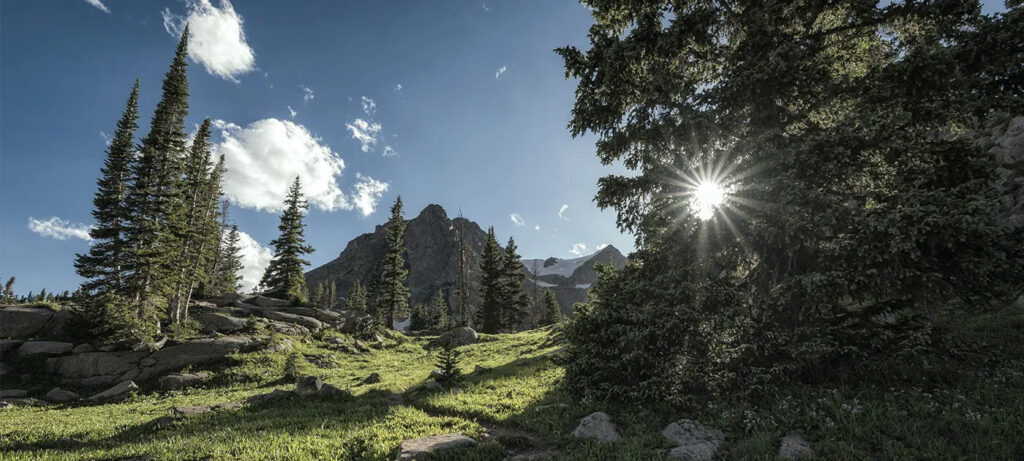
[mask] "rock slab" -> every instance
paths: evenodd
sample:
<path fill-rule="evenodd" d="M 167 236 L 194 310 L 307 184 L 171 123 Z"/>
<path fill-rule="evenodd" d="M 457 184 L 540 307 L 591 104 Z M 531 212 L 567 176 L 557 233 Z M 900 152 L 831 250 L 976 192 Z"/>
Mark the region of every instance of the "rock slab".
<path fill-rule="evenodd" d="M 57 387 L 50 390 L 46 395 L 46 399 L 52 402 L 62 403 L 71 401 L 76 400 L 81 397 L 76 393 L 69 391 Z"/>
<path fill-rule="evenodd" d="M 707 427 L 696 421 L 688 419 L 681 419 L 668 425 L 661 433 L 664 437 L 678 446 L 670 451 L 666 458 L 673 460 L 708 461 L 713 459 L 725 437 L 721 431 Z"/>
<path fill-rule="evenodd" d="M 784 460 L 794 460 L 812 457 L 814 453 L 811 444 L 801 436 L 795 433 L 791 433 L 782 438 L 778 452 L 777 457 Z"/>
<path fill-rule="evenodd" d="M 123 400 L 129 397 L 131 393 L 139 389 L 137 385 L 131 380 L 127 380 L 117 384 L 114 386 L 104 391 L 89 397 L 89 400 L 94 401 L 118 401 Z"/>
<path fill-rule="evenodd" d="M 2 306 L 0 309 L 0 338 L 9 338 L 14 339 L 35 337 L 51 319 L 55 312 L 46 307 L 18 306 Z"/>
<path fill-rule="evenodd" d="M 579 424 L 572 434 L 575 438 L 588 439 L 595 439 L 601 442 L 616 442 L 620 440 L 617 428 L 609 415 L 603 412 L 595 412 L 581 419 Z"/>
<path fill-rule="evenodd" d="M 473 447 L 478 443 L 473 439 L 460 433 L 454 433 L 420 438 L 403 441 L 400 445 L 396 459 L 396 461 L 422 460 L 433 459 L 437 455 L 456 450 L 461 450 Z"/>

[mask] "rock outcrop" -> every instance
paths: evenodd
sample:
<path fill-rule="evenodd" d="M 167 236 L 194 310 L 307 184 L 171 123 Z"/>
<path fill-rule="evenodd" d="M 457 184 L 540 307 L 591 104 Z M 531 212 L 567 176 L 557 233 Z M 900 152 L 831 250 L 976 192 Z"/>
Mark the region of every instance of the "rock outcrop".
<path fill-rule="evenodd" d="M 49 321 L 53 318 L 56 312 L 47 307 L 29 306 L 0 306 L 0 338 L 18 339 L 33 338 L 40 334 Z"/>
<path fill-rule="evenodd" d="M 616 442 L 620 440 L 620 436 L 617 427 L 612 421 L 610 416 L 603 412 L 595 412 L 581 419 L 579 424 L 573 432 L 573 437 L 583 439 L 594 439 L 601 442 Z"/>
<path fill-rule="evenodd" d="M 452 451 L 462 450 L 476 446 L 477 441 L 460 433 L 454 433 L 420 438 L 403 441 L 400 445 L 396 459 L 398 461 L 421 460 L 435 459 L 437 456 L 450 455 Z"/>
<path fill-rule="evenodd" d="M 713 459 L 725 437 L 723 433 L 717 429 L 709 428 L 696 421 L 688 419 L 682 419 L 668 425 L 662 432 L 663 436 L 678 446 L 670 450 L 666 458 L 674 460 L 709 461 Z"/>

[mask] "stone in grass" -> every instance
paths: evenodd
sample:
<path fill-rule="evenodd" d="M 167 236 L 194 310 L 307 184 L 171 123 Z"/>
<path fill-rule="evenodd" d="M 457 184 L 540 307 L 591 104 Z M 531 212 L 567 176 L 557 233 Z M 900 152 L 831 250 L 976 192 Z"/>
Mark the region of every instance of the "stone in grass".
<path fill-rule="evenodd" d="M 662 436 L 679 446 L 669 451 L 667 459 L 676 460 L 709 461 L 713 459 L 725 437 L 723 433 L 717 429 L 709 428 L 696 421 L 688 419 L 682 419 L 668 425 L 662 432 Z"/>
<path fill-rule="evenodd" d="M 348 391 L 329 384 L 324 383 L 318 390 L 317 394 L 324 397 L 350 397 L 353 395 Z"/>
<path fill-rule="evenodd" d="M 208 372 L 197 372 L 195 373 L 178 373 L 165 376 L 158 379 L 158 385 L 161 389 L 166 391 L 182 389 L 200 384 L 210 376 Z"/>
<path fill-rule="evenodd" d="M 784 460 L 796 460 L 798 459 L 812 457 L 814 453 L 811 444 L 800 435 L 795 433 L 791 433 L 782 438 L 778 452 L 777 457 Z"/>
<path fill-rule="evenodd" d="M 595 412 L 581 419 L 579 424 L 572 434 L 575 438 L 586 439 L 595 439 L 601 442 L 616 442 L 620 440 L 617 428 L 609 415 L 603 412 Z"/>
<path fill-rule="evenodd" d="M 398 461 L 434 459 L 437 455 L 446 454 L 451 451 L 467 449 L 473 447 L 478 443 L 475 440 L 460 433 L 456 433 L 413 439 L 404 441 L 400 444 L 396 460 Z"/>
<path fill-rule="evenodd" d="M 244 400 L 249 406 L 256 406 L 263 405 L 280 400 L 289 398 L 293 396 L 293 392 L 283 390 L 279 389 L 275 389 L 269 393 L 253 395 Z"/>
<path fill-rule="evenodd" d="M 209 412 L 213 408 L 203 405 L 205 406 L 182 406 L 176 407 L 172 410 L 175 414 L 188 416 L 201 414 Z"/>
<path fill-rule="evenodd" d="M 137 385 L 131 380 L 123 381 L 104 391 L 89 397 L 89 400 L 96 401 L 120 401 L 128 398 L 131 394 L 139 389 Z"/>
<path fill-rule="evenodd" d="M 9 398 L 22 398 L 28 395 L 28 393 L 26 390 L 16 389 L 6 389 L 4 390 L 0 390 L 0 399 Z"/>
<path fill-rule="evenodd" d="M 320 378 L 316 376 L 306 376 L 298 378 L 295 391 L 298 394 L 310 394 L 319 392 L 324 384 Z"/>
<path fill-rule="evenodd" d="M 364 379 L 361 383 L 362 384 L 374 384 L 379 383 L 381 382 L 381 378 L 379 374 L 377 373 L 372 373 Z"/>
<path fill-rule="evenodd" d="M 57 386 L 49 391 L 46 395 L 46 399 L 52 402 L 56 402 L 61 403 L 79 399 L 80 397 L 79 395 L 73 392 L 62 389 Z"/>

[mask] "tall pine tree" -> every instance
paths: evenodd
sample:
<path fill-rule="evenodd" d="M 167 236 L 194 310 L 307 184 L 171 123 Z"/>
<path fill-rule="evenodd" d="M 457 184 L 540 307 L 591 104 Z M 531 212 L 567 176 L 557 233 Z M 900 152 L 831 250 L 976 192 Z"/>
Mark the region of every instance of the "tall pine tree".
<path fill-rule="evenodd" d="M 394 320 L 404 314 L 408 307 L 410 293 L 407 284 L 407 278 L 408 272 L 405 268 L 403 253 L 405 252 L 404 235 L 407 224 L 403 216 L 401 196 L 399 196 L 391 209 L 391 217 L 387 224 L 386 235 L 386 252 L 380 266 L 380 288 L 377 301 L 377 313 L 383 326 L 394 330 Z"/>
<path fill-rule="evenodd" d="M 241 276 L 240 271 L 244 268 L 241 258 L 240 236 L 237 225 L 231 225 L 219 249 L 218 266 L 211 279 L 207 294 L 212 296 L 237 293 L 240 287 Z"/>
<path fill-rule="evenodd" d="M 353 285 L 348 294 L 345 306 L 346 309 L 360 312 L 367 312 L 367 294 L 358 280 Z"/>
<path fill-rule="evenodd" d="M 490 226 L 480 263 L 481 277 L 480 285 L 481 293 L 481 306 L 476 318 L 481 332 L 493 334 L 499 332 L 502 328 L 504 319 L 502 303 L 506 289 L 503 282 L 504 268 L 504 254 L 497 241 L 495 235 L 494 228 Z"/>
<path fill-rule="evenodd" d="M 530 303 L 529 297 L 523 289 L 525 274 L 523 265 L 515 243 L 514 238 L 510 237 L 504 252 L 503 262 L 502 319 L 502 327 L 513 332 L 522 325 L 526 314 L 526 310 Z"/>
<path fill-rule="evenodd" d="M 544 305 L 544 310 L 543 315 L 541 318 L 541 325 L 550 325 L 560 323 L 562 320 L 561 308 L 553 291 L 549 290 L 545 290 L 543 297 Z"/>
<path fill-rule="evenodd" d="M 281 215 L 279 227 L 280 236 L 270 243 L 274 248 L 274 257 L 266 269 L 261 282 L 268 296 L 286 299 L 302 304 L 306 302 L 306 286 L 303 267 L 310 263 L 301 256 L 312 253 L 313 248 L 305 243 L 303 218 L 309 204 L 302 198 L 300 178 L 296 177 L 285 201 L 285 209 Z"/>
<path fill-rule="evenodd" d="M 76 255 L 75 266 L 77 274 L 86 279 L 80 286 L 83 291 L 94 296 L 110 293 L 119 295 L 124 293 L 123 287 L 126 247 L 123 230 L 124 225 L 129 219 L 125 203 L 130 183 L 131 168 L 135 151 L 135 133 L 138 127 L 138 110 L 139 80 L 136 79 L 121 117 L 117 124 L 97 185 L 97 191 L 93 199 L 94 227 L 88 232 L 93 241 L 87 253 Z M 97 309 L 89 309 L 94 321 L 101 321 L 102 312 L 92 312 Z M 97 308 L 101 308 L 103 304 L 95 303 Z"/>

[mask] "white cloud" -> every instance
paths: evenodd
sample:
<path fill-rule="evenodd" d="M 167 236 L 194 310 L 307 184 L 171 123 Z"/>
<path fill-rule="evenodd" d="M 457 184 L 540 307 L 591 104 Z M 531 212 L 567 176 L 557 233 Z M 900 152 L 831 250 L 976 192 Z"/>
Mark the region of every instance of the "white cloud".
<path fill-rule="evenodd" d="M 541 227 L 540 225 L 535 225 L 534 228 L 536 231 L 540 231 Z"/>
<path fill-rule="evenodd" d="M 300 85 L 300 87 L 303 91 L 303 98 L 304 102 L 308 102 L 314 99 L 314 91 L 310 88 Z"/>
<path fill-rule="evenodd" d="M 226 170 L 224 180 L 224 190 L 227 197 L 242 207 L 275 212 L 280 210 L 289 187 L 296 176 L 301 178 L 304 195 L 311 205 L 324 211 L 349 210 L 356 208 L 365 215 L 371 213 L 376 202 L 365 197 L 380 197 L 372 194 L 386 184 L 358 174 L 352 195 L 344 193 L 339 186 L 338 179 L 345 167 L 344 160 L 319 138 L 314 136 L 303 126 L 290 121 L 269 118 L 254 122 L 244 128 L 221 120 L 215 120 L 212 125 L 220 131 L 221 139 L 216 146 L 217 153 L 225 155 Z"/>
<path fill-rule="evenodd" d="M 362 96 L 361 100 L 361 104 L 364 112 L 367 116 L 372 117 L 376 110 L 376 105 L 374 100 L 366 96 Z"/>
<path fill-rule="evenodd" d="M 389 157 L 397 155 L 397 153 L 390 145 L 386 145 L 388 146 L 385 146 L 382 152 L 382 156 L 387 157 Z"/>
<path fill-rule="evenodd" d="M 86 0 L 86 2 L 98 9 L 108 14 L 110 13 L 110 10 L 100 1 L 102 0 Z"/>
<path fill-rule="evenodd" d="M 394 91 L 400 93 L 402 90 L 403 89 L 403 85 L 399 83 L 394 87 Z"/>
<path fill-rule="evenodd" d="M 291 117 L 293 118 L 297 115 L 297 111 L 296 111 L 289 105 L 288 104 L 287 108 L 289 112 Z"/>
<path fill-rule="evenodd" d="M 63 240 L 70 238 L 76 238 L 88 241 L 93 241 L 89 235 L 89 231 L 92 226 L 76 223 L 72 223 L 58 217 L 52 217 L 46 220 L 39 220 L 29 216 L 28 223 L 28 228 L 33 232 L 43 236 Z"/>
<path fill-rule="evenodd" d="M 188 44 L 189 57 L 195 62 L 202 64 L 208 73 L 231 81 L 238 82 L 237 76 L 255 70 L 255 53 L 247 43 L 242 24 L 242 19 L 235 11 L 229 0 L 221 0 L 219 8 L 213 6 L 209 0 L 186 0 L 187 15 L 183 17 L 172 13 L 169 8 L 165 8 L 162 13 L 164 29 L 174 37 L 180 36 L 185 24 L 189 25 L 190 34 Z"/>
<path fill-rule="evenodd" d="M 269 264 L 273 257 L 271 249 L 260 244 L 247 233 L 239 231 L 238 233 L 240 238 L 239 243 L 241 260 L 243 267 L 239 274 L 242 278 L 241 282 L 243 292 L 251 292 L 258 284 L 261 279 L 266 268 Z"/>
<path fill-rule="evenodd" d="M 491 11 L 491 10 L 486 4 L 482 4 L 482 8 L 486 11 Z"/>
<path fill-rule="evenodd" d="M 372 151 L 379 141 L 379 137 L 381 129 L 381 124 L 368 122 L 358 117 L 354 122 L 345 124 L 347 128 L 352 134 L 352 138 L 360 142 L 362 152 L 368 152 Z"/>
<path fill-rule="evenodd" d="M 565 215 L 565 211 L 566 212 L 568 208 L 568 204 L 563 204 L 560 208 L 558 212 L 558 217 L 566 221 L 570 221 L 569 220 Z"/>
<path fill-rule="evenodd" d="M 569 251 L 569 254 L 573 256 L 582 256 L 587 254 L 587 246 L 583 243 L 575 243 Z"/>
<path fill-rule="evenodd" d="M 609 245 L 608 243 L 601 243 L 599 244 L 598 244 L 595 251 L 599 251 L 603 249 Z"/>
<path fill-rule="evenodd" d="M 356 208 L 361 212 L 364 217 L 374 212 L 375 207 L 383 193 L 388 190 L 388 184 L 357 173 L 357 179 L 359 180 L 355 185 L 355 191 L 353 195 L 353 201 Z"/>
<path fill-rule="evenodd" d="M 506 72 L 507 68 L 506 66 L 502 66 L 496 71 L 495 76 L 496 79 L 500 79 L 501 75 L 502 75 Z"/>
<path fill-rule="evenodd" d="M 517 226 L 523 226 L 525 225 L 525 221 L 521 215 L 517 213 L 514 213 L 510 215 L 510 220 Z"/>
<path fill-rule="evenodd" d="M 100 131 L 99 133 L 100 135 L 104 140 L 105 145 L 109 147 L 112 143 L 113 138 L 112 135 L 107 135 L 104 131 Z"/>

